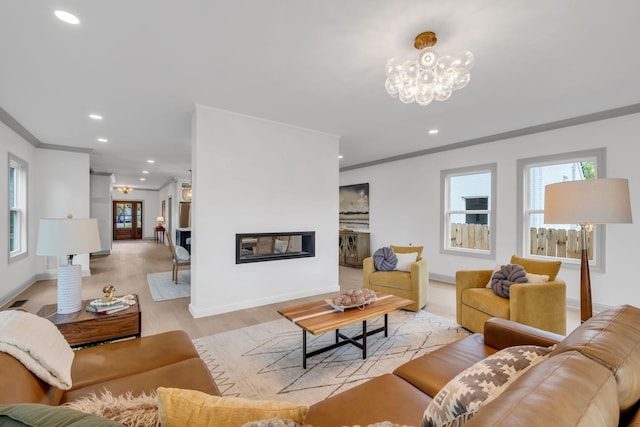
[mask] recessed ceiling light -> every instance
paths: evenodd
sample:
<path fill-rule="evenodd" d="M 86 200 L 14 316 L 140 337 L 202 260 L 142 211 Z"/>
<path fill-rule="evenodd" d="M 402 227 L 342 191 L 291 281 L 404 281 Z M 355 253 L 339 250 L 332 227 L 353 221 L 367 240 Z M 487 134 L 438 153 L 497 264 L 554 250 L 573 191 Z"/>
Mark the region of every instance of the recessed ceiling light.
<path fill-rule="evenodd" d="M 154 162 L 155 164 L 155 160 L 153 160 L 149 159 L 148 161 L 147 159 L 147 163 L 153 164 Z"/>
<path fill-rule="evenodd" d="M 341 159 L 343 158 L 343 155 L 339 155 L 338 158 Z"/>
<path fill-rule="evenodd" d="M 432 135 L 440 133 L 439 132 L 439 130 L 437 129 L 431 129 L 427 132 Z"/>
<path fill-rule="evenodd" d="M 100 115 L 96 114 L 89 114 L 89 117 L 95 120 L 101 120 L 104 118 Z"/>
<path fill-rule="evenodd" d="M 142 172 L 143 174 L 147 174 L 150 172 L 147 170 L 143 170 Z"/>
<path fill-rule="evenodd" d="M 74 15 L 68 12 L 60 10 L 56 10 L 54 13 L 57 18 L 64 22 L 69 24 L 76 25 L 80 23 L 80 20 Z"/>
<path fill-rule="evenodd" d="M 146 181 L 146 178 L 140 177 L 142 178 L 139 178 L 140 181 Z"/>
<path fill-rule="evenodd" d="M 104 143 L 108 142 L 108 139 L 104 138 L 97 138 L 97 141 Z"/>

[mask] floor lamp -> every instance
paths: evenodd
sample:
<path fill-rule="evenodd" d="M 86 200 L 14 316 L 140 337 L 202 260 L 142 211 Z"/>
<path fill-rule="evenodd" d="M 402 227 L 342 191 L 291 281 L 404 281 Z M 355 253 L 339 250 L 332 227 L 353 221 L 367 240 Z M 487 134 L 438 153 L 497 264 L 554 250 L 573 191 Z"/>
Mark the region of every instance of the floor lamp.
<path fill-rule="evenodd" d="M 41 219 L 39 223 L 38 238 L 36 254 L 46 256 L 65 256 L 68 264 L 58 267 L 57 300 L 57 314 L 68 314 L 82 310 L 81 284 L 82 270 L 81 265 L 73 265 L 73 256 L 79 254 L 85 254 L 100 251 L 101 247 L 97 223 L 96 219 Z"/>
<path fill-rule="evenodd" d="M 581 319 L 582 323 L 592 316 L 591 286 L 590 282 L 589 263 L 587 252 L 587 229 L 595 224 L 626 223 L 632 223 L 628 184 L 628 180 L 615 178 L 603 178 L 561 182 L 545 186 L 544 224 L 579 224 L 581 228 L 581 254 L 580 297 Z"/>

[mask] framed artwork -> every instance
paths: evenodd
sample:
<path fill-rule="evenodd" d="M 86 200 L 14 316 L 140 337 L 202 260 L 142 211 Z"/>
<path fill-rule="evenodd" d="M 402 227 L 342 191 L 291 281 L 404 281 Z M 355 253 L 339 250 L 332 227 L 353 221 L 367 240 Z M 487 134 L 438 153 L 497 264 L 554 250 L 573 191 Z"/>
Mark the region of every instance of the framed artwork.
<path fill-rule="evenodd" d="M 339 186 L 339 225 L 340 229 L 369 229 L 369 183 L 358 184 L 343 186 Z"/>

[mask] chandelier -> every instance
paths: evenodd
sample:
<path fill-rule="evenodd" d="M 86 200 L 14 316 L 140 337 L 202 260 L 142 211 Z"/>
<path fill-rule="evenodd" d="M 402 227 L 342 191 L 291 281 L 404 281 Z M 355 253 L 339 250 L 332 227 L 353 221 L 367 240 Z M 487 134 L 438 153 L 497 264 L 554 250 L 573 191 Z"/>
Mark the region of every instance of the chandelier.
<path fill-rule="evenodd" d="M 439 55 L 433 48 L 437 41 L 435 33 L 431 32 L 424 32 L 415 37 L 414 47 L 420 51 L 417 60 L 402 61 L 396 58 L 390 59 L 387 63 L 385 69 L 387 76 L 385 88 L 389 95 L 396 97 L 402 102 L 408 104 L 415 101 L 418 105 L 425 106 L 429 104 L 434 100 L 439 101 L 445 101 L 451 96 L 453 92 L 466 86 L 470 80 L 470 70 L 473 66 L 474 60 L 473 54 L 469 51 L 463 51 L 454 56 L 444 55 Z"/>
<path fill-rule="evenodd" d="M 134 189 L 130 187 L 124 186 L 120 187 L 116 187 L 118 188 L 116 189 L 124 194 L 129 194 L 129 193 L 134 191 Z"/>

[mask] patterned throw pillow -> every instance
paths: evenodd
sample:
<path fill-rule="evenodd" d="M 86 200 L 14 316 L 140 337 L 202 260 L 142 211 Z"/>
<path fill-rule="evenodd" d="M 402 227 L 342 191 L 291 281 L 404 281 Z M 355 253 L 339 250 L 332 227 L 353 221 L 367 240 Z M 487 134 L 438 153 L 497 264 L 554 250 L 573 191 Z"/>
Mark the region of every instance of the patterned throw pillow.
<path fill-rule="evenodd" d="M 439 391 L 425 411 L 421 427 L 459 427 L 472 418 L 481 407 L 501 394 L 508 386 L 512 382 L 532 367 L 546 358 L 553 348 L 529 345 L 511 347 L 501 350 L 470 367 L 456 376 L 444 387 Z"/>

